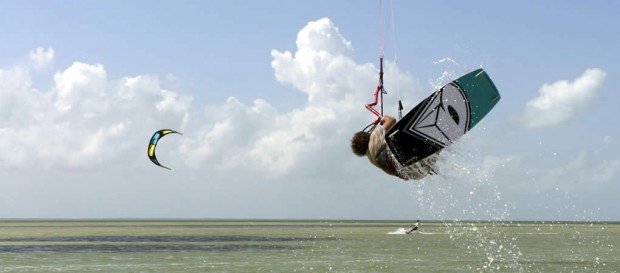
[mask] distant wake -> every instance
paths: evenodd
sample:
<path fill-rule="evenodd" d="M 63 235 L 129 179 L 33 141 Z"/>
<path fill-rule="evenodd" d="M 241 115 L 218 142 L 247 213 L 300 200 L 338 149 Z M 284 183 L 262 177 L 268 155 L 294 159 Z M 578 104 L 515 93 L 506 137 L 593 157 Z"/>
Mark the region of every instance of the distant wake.
<path fill-rule="evenodd" d="M 390 232 L 389 232 L 385 234 L 394 235 L 413 235 L 417 234 L 430 235 L 437 235 L 441 234 L 446 235 L 451 233 L 435 233 L 419 231 L 415 231 L 410 234 L 405 233 L 409 230 L 406 228 L 398 228 L 397 230 Z"/>
<path fill-rule="evenodd" d="M 405 234 L 406 236 L 406 231 L 408 231 L 404 228 L 399 228 L 395 231 L 394 231 L 386 233 L 387 234 L 395 234 L 397 235 L 401 234 Z"/>

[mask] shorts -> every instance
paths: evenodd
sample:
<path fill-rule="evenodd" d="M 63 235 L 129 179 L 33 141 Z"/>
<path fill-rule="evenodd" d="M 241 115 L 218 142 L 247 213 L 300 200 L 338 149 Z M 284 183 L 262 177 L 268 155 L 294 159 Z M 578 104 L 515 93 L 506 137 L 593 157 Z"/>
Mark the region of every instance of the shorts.
<path fill-rule="evenodd" d="M 397 171 L 400 176 L 406 177 L 409 179 L 419 180 L 429 175 L 437 174 L 434 168 L 435 163 L 439 158 L 438 153 L 435 153 L 421 160 L 410 165 L 402 166 L 398 163 Z"/>

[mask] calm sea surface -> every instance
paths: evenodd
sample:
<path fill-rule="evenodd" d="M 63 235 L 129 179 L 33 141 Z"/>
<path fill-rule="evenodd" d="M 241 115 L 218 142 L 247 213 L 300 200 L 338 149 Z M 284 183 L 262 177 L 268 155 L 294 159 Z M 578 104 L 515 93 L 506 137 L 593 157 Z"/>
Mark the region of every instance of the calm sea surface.
<path fill-rule="evenodd" d="M 341 221 L 5 221 L 0 223 L 0 272 L 415 272 L 620 272 L 620 224 L 590 223 L 463 223 L 422 222 L 418 232 L 408 235 L 403 231 L 412 224 L 407 222 Z"/>

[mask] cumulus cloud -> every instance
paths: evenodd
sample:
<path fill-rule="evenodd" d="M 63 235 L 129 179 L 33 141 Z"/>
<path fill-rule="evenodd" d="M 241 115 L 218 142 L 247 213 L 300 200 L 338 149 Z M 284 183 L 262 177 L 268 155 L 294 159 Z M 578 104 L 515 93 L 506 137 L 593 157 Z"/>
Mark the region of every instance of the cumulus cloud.
<path fill-rule="evenodd" d="M 271 53 L 273 60 L 271 64 L 275 71 L 276 80 L 285 84 L 291 84 L 299 90 L 307 94 L 309 102 L 318 104 L 328 101 L 343 101 L 344 96 L 362 88 L 368 88 L 372 86 L 375 76 L 373 64 L 359 65 L 347 56 L 353 52 L 349 41 L 342 37 L 338 30 L 329 19 L 324 18 L 317 21 L 308 23 L 298 34 L 296 42 L 297 50 L 294 56 L 290 51 L 280 52 L 273 49 Z M 362 80 L 359 84 L 356 80 Z M 354 92 L 360 94 L 361 92 Z"/>
<path fill-rule="evenodd" d="M 145 132 L 157 128 L 157 119 L 163 116 L 169 116 L 168 121 L 171 126 L 180 126 L 179 120 L 184 115 L 177 109 L 186 109 L 191 97 L 168 91 L 160 87 L 156 78 L 145 76 L 110 81 L 102 64 L 93 65 L 76 62 L 66 69 L 55 74 L 53 89 L 44 92 L 32 87 L 30 73 L 22 68 L 13 68 L 0 71 L 0 148 L 3 152 L 0 159 L 7 167 L 34 167 L 39 168 L 62 167 L 70 168 L 81 167 L 91 167 L 100 164 L 126 163 L 136 145 L 144 143 L 143 136 Z M 167 107 L 157 108 L 161 103 Z"/>
<path fill-rule="evenodd" d="M 551 84 L 544 84 L 539 90 L 539 96 L 529 101 L 526 105 L 522 118 L 523 122 L 527 127 L 534 128 L 551 127 L 566 123 L 581 113 L 586 109 L 595 101 L 598 91 L 603 84 L 607 73 L 601 69 L 595 68 L 588 69 L 579 77 L 573 81 L 563 80 L 558 81 Z"/>
<path fill-rule="evenodd" d="M 340 33 L 337 27 L 327 18 L 308 23 L 298 34 L 296 42 L 297 48 L 296 52 L 272 50 L 271 54 L 273 58 L 272 65 L 277 81 L 284 84 L 289 84 L 307 95 L 308 100 L 306 106 L 287 113 L 281 117 L 279 127 L 258 141 L 251 152 L 251 156 L 270 153 L 278 156 L 263 161 L 271 166 L 275 162 L 279 161 L 285 165 L 297 160 L 299 154 L 305 159 L 319 161 L 331 152 L 334 159 L 344 152 L 349 155 L 349 151 L 342 151 L 342 147 L 348 149 L 345 143 L 353 132 L 360 129 L 371 119 L 368 113 L 360 106 L 368 102 L 375 86 L 378 69 L 370 63 L 360 64 L 352 60 L 353 47 Z M 393 63 L 387 62 L 386 67 L 386 74 L 391 76 L 391 83 L 398 79 L 403 90 L 414 91 L 414 85 L 410 76 L 398 70 Z M 390 104 L 389 97 L 386 103 Z"/>
<path fill-rule="evenodd" d="M 616 159 L 601 159 L 599 155 L 595 156 L 592 152 L 586 151 L 581 151 L 575 157 L 570 160 L 564 161 L 560 164 L 548 166 L 548 169 L 536 169 L 537 177 L 538 189 L 553 191 L 559 187 L 568 193 L 575 195 L 596 192 L 603 192 L 617 179 L 620 172 L 620 160 Z M 539 165 L 545 165 L 541 161 Z"/>
<path fill-rule="evenodd" d="M 273 106 L 267 97 L 243 102 L 233 96 L 224 101 L 212 101 L 205 105 L 197 105 L 190 94 L 168 88 L 154 75 L 134 75 L 111 79 L 105 65 L 76 62 L 54 73 L 51 89 L 42 90 L 34 85 L 30 69 L 36 68 L 18 66 L 0 69 L 0 168 L 0 185 L 4 190 L 0 202 L 9 207 L 0 217 L 210 217 L 305 217 L 364 218 L 409 217 L 407 210 L 397 209 L 413 203 L 403 183 L 387 188 L 382 180 L 394 181 L 371 167 L 366 160 L 352 156 L 347 143 L 353 132 L 362 128 L 374 118 L 362 107 L 369 101 L 376 84 L 378 68 L 372 63 L 356 63 L 352 44 L 344 38 L 331 20 L 324 18 L 304 25 L 297 34 L 296 49 L 270 51 L 275 80 L 282 84 L 292 86 L 308 99 L 293 110 L 283 111 Z M 475 187 L 486 189 L 488 185 L 479 184 L 493 176 L 510 184 L 524 172 L 543 177 L 540 181 L 581 177 L 584 188 L 589 178 L 604 184 L 618 179 L 620 163 L 615 157 L 590 163 L 581 157 L 570 163 L 570 168 L 557 170 L 558 176 L 546 176 L 551 168 L 530 170 L 537 163 L 514 156 L 506 157 L 467 152 L 464 159 L 451 158 L 447 150 L 445 166 L 462 162 L 465 168 L 456 168 L 454 181 L 472 180 Z M 573 104 L 576 108 L 584 107 L 573 98 L 583 97 L 588 103 L 604 78 L 603 70 L 594 70 L 572 82 L 559 82 L 541 87 L 541 96 L 528 105 L 528 116 L 552 111 L 576 114 L 557 105 Z M 158 158 L 174 170 L 157 172 L 146 157 L 146 143 L 153 132 L 162 128 L 176 129 L 185 135 L 168 137 L 159 143 Z M 399 70 L 394 63 L 385 62 L 386 85 L 395 86 L 396 81 L 402 91 L 412 97 L 419 91 L 409 75 Z M 392 93 L 386 97 L 386 113 L 395 113 L 396 97 Z M 615 138 L 611 136 L 602 139 L 606 147 L 615 147 Z M 52 51 L 36 49 L 35 56 Z M 75 207 L 85 208 L 82 212 L 73 211 Z M 563 90 L 559 96 L 554 90 Z"/>
<path fill-rule="evenodd" d="M 46 67 L 53 61 L 54 57 L 54 49 L 50 47 L 46 49 L 42 47 L 39 47 L 34 50 L 30 51 L 29 55 L 29 59 L 34 68 L 38 69 L 42 69 Z"/>
<path fill-rule="evenodd" d="M 75 62 L 67 69 L 54 75 L 55 89 L 55 104 L 59 111 L 64 112 L 71 111 L 73 107 L 82 107 L 78 111 L 87 115 L 95 111 L 102 112 L 106 109 L 100 109 L 106 107 L 104 98 L 106 94 L 107 75 L 102 64 L 91 65 L 79 62 Z"/>
<path fill-rule="evenodd" d="M 117 164 L 121 166 L 133 166 L 143 163 L 144 142 L 154 130 L 171 127 L 184 133 L 176 148 L 159 150 L 158 155 L 170 160 L 170 167 L 227 171 L 242 170 L 259 172 L 265 175 L 282 175 L 301 168 L 312 168 L 307 164 L 323 164 L 320 159 L 349 156 L 347 142 L 353 131 L 360 129 L 373 118 L 360 106 L 369 100 L 376 83 L 377 68 L 370 63 L 360 64 L 352 60 L 353 46 L 341 34 L 331 20 L 324 18 L 309 23 L 298 32 L 295 52 L 272 50 L 274 75 L 278 82 L 291 85 L 308 96 L 306 103 L 300 107 L 286 112 L 279 111 L 261 97 L 248 104 L 231 97 L 223 103 L 213 103 L 202 106 L 193 105 L 191 96 L 161 87 L 157 77 L 144 75 L 110 80 L 103 64 L 74 63 L 67 68 L 54 74 L 54 86 L 49 91 L 41 91 L 32 86 L 29 71 L 22 68 L 0 69 L 0 104 L 0 146 L 9 153 L 0 154 L 0 160 L 11 166 L 49 166 L 75 168 L 87 168 L 97 165 Z M 402 89 L 413 87 L 410 76 L 399 71 L 393 63 L 386 62 L 386 74 L 399 80 Z M 38 48 L 30 54 L 33 60 L 51 60 L 54 50 Z"/>

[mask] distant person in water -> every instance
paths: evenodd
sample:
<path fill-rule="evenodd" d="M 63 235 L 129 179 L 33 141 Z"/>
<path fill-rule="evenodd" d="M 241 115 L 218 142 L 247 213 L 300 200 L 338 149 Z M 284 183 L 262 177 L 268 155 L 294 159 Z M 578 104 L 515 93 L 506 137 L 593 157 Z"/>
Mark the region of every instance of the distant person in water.
<path fill-rule="evenodd" d="M 418 230 L 419 226 L 419 220 L 417 220 L 415 225 L 408 231 L 406 231 L 406 234 L 410 234 L 415 231 Z"/>
<path fill-rule="evenodd" d="M 387 174 L 399 177 L 405 180 L 413 179 L 418 180 L 430 174 L 434 174 L 433 166 L 438 159 L 438 155 L 434 154 L 417 162 L 407 166 L 400 165 L 387 146 L 384 136 L 387 131 L 397 122 L 392 116 L 385 115 L 380 119 L 379 124 L 371 133 L 363 131 L 356 132 L 351 140 L 351 147 L 354 154 L 361 157 L 366 156 L 372 164 L 384 171 Z"/>

